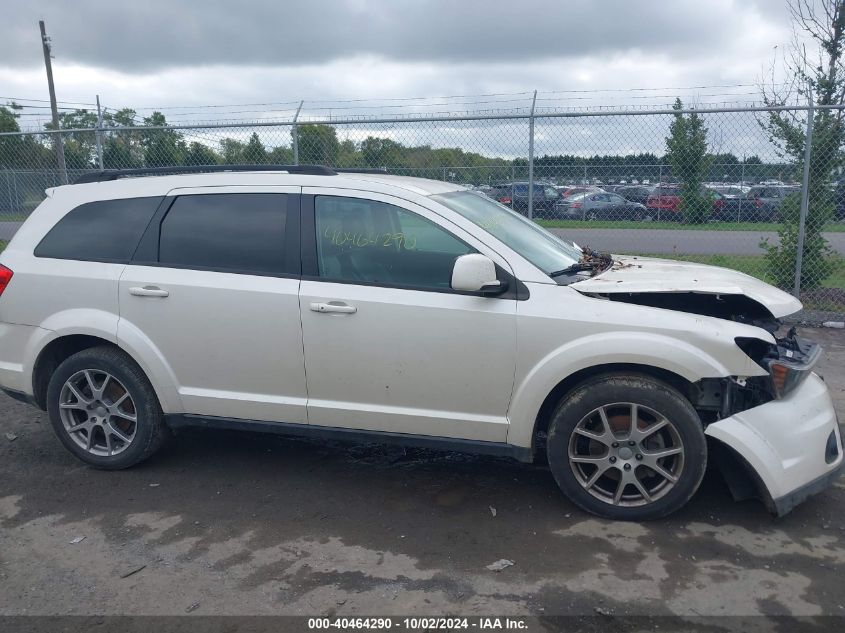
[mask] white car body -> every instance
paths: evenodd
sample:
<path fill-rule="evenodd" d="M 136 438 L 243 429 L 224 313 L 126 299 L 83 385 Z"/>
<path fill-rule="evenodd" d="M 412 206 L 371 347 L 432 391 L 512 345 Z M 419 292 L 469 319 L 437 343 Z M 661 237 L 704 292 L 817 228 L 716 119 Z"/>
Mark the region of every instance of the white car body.
<path fill-rule="evenodd" d="M 651 259 L 619 258 L 608 271 L 563 286 L 494 236 L 430 196 L 464 189 L 449 183 L 375 174 L 306 175 L 272 172 L 179 175 L 117 180 L 53 188 L 0 255 L 0 263 L 15 273 L 0 300 L 0 387 L 33 401 L 44 399 L 34 378 L 40 353 L 52 342 L 75 334 L 98 338 L 127 352 L 148 376 L 164 412 L 174 422 L 194 417 L 213 425 L 263 429 L 278 424 L 380 433 L 444 445 L 532 460 L 538 424 L 546 400 L 568 377 L 599 366 L 630 365 L 655 368 L 693 384 L 708 379 L 745 379 L 768 374 L 734 342 L 742 337 L 775 344 L 773 334 L 753 324 L 649 305 L 610 301 L 615 293 L 683 293 L 744 296 L 766 308 L 775 318 L 791 314 L 802 307 L 795 298 L 747 275 L 721 268 Z M 70 210 L 86 202 L 147 196 L 202 195 L 229 192 L 274 192 L 359 198 L 389 203 L 430 220 L 493 261 L 525 286 L 527 299 L 515 300 L 326 281 L 312 278 L 260 276 L 129 263 L 88 262 L 35 257 L 32 252 L 49 230 Z M 830 464 L 824 460 L 825 443 L 832 432 L 841 447 L 836 414 L 823 382 L 813 374 L 786 397 L 709 422 L 704 433 L 738 453 L 755 470 L 775 511 L 783 512 L 830 481 L 842 464 L 842 450 Z M 155 287 L 170 293 L 164 300 L 137 294 L 139 289 Z M 355 307 L 355 314 L 323 314 L 342 304 Z"/>

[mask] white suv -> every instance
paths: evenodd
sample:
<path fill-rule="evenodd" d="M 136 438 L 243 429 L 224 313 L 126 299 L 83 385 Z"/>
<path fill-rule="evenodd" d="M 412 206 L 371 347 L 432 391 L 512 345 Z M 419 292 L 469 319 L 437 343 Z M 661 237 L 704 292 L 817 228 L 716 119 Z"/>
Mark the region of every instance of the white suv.
<path fill-rule="evenodd" d="M 142 177 L 146 172 L 97 172 L 79 184 L 52 189 L 0 256 L 0 385 L 6 392 L 46 410 L 60 442 L 85 463 L 104 469 L 126 468 L 151 456 L 174 428 L 186 425 L 433 447 L 533 460 L 543 453 L 560 488 L 580 507 L 606 517 L 638 520 L 661 516 L 679 508 L 695 493 L 708 464 L 720 465 L 736 497 L 758 496 L 780 514 L 835 479 L 843 462 L 837 418 L 824 383 L 811 369 L 821 350 L 792 332 L 777 339 L 778 318 L 800 310 L 800 303 L 788 294 L 736 271 L 671 261 L 600 254 L 559 239 L 491 199 L 449 183 L 371 173 L 339 173 L 324 167 L 300 166 Z"/>

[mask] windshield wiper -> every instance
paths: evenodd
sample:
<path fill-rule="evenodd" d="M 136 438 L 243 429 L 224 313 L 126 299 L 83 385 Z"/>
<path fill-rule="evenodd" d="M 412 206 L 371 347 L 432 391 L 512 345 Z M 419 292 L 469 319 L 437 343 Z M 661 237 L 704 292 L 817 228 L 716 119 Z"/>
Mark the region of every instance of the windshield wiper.
<path fill-rule="evenodd" d="M 564 275 L 571 274 L 579 272 L 591 270 L 593 269 L 593 265 L 588 263 L 583 262 L 579 262 L 560 270 L 548 273 L 549 277 L 553 278 L 558 277 Z"/>
<path fill-rule="evenodd" d="M 586 246 L 581 249 L 583 253 L 581 260 L 561 270 L 550 272 L 549 276 L 553 278 L 564 275 L 585 271 L 591 271 L 594 275 L 611 265 L 613 260 L 610 254 L 595 251 Z"/>

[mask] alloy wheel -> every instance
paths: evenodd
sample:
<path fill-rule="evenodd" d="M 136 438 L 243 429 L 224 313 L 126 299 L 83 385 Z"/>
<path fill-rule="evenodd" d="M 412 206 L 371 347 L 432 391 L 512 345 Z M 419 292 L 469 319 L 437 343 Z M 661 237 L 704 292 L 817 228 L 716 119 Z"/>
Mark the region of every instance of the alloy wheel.
<path fill-rule="evenodd" d="M 89 453 L 99 456 L 111 456 L 119 454 L 128 448 L 134 439 L 137 428 L 137 409 L 130 393 L 116 377 L 104 371 L 93 369 L 85 369 L 75 373 L 65 382 L 60 391 L 59 408 L 60 419 L 69 437 L 79 446 Z"/>
<path fill-rule="evenodd" d="M 568 456 L 571 469 L 580 485 L 592 496 L 610 505 L 631 507 L 647 505 L 666 495 L 678 483 L 684 467 L 684 447 L 677 429 L 671 421 L 653 409 L 634 403 L 615 403 L 598 407 L 582 418 L 576 426 L 570 438 Z"/>

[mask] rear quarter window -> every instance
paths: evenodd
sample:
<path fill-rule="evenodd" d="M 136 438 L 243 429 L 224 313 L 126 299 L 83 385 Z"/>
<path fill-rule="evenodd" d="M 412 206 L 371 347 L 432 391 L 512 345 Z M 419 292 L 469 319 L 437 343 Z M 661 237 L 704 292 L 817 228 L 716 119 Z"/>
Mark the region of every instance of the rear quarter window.
<path fill-rule="evenodd" d="M 144 232 L 162 200 L 162 197 L 143 197 L 89 202 L 74 208 L 54 225 L 33 251 L 36 257 L 128 264 Z"/>

